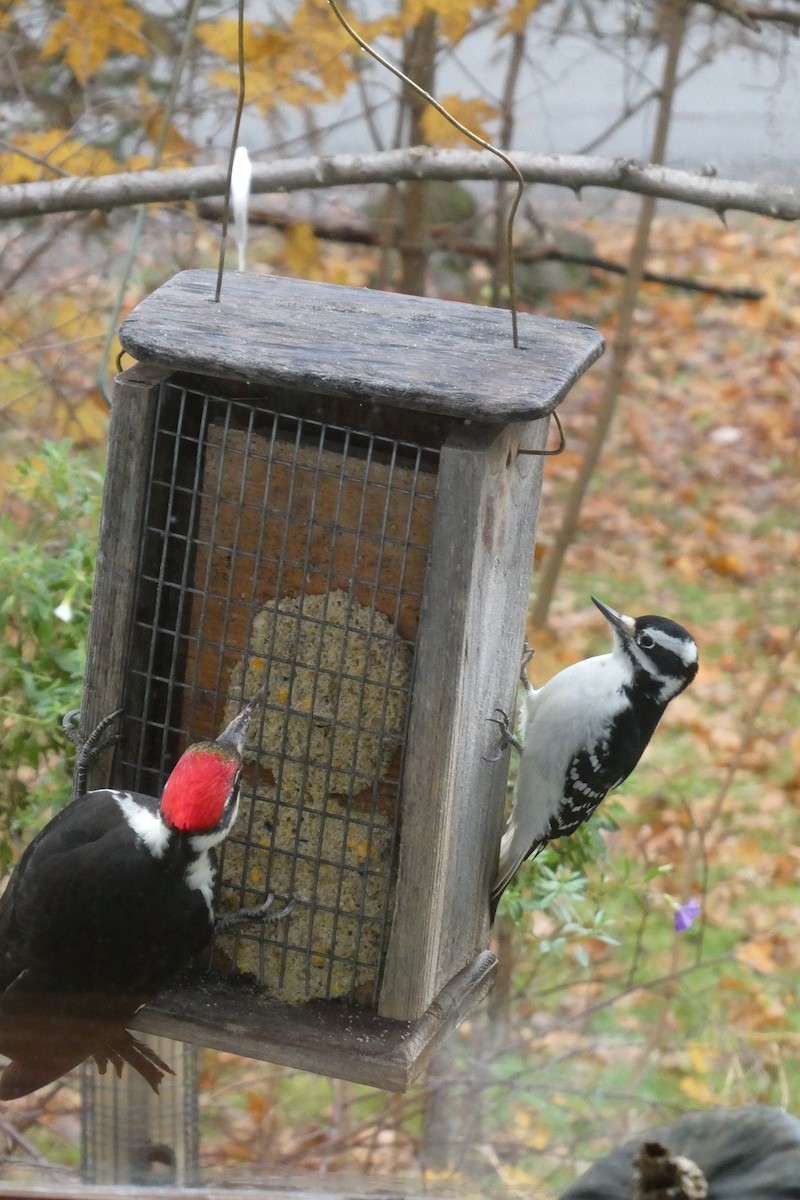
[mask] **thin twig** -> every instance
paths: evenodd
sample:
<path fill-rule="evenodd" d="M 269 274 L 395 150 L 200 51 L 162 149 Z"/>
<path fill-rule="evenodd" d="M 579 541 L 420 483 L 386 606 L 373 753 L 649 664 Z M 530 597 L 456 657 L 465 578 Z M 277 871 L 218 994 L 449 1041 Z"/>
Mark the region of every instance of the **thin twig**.
<path fill-rule="evenodd" d="M 571 486 L 558 529 L 544 558 L 537 582 L 535 599 L 529 614 L 530 626 L 544 629 L 566 556 L 575 539 L 585 498 L 599 463 L 625 383 L 632 340 L 632 332 L 656 207 L 655 197 L 646 196 L 640 204 L 625 282 L 617 309 L 616 332 L 611 351 L 611 359 L 594 425 L 577 472 Z M 664 15 L 667 22 L 666 53 L 661 82 L 661 97 L 650 155 L 655 163 L 663 162 L 675 96 L 679 60 L 688 20 L 689 0 L 680 0 Z"/>

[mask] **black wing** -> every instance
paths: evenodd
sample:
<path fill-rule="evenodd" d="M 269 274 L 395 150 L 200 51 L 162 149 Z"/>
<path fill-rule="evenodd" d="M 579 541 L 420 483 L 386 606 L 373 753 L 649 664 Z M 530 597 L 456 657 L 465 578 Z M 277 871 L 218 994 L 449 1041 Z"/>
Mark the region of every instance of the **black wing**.
<path fill-rule="evenodd" d="M 161 857 L 154 857 L 135 835 L 111 792 L 98 790 L 71 803 L 49 823 L 25 851 L 0 902 L 0 982 L 5 990 L 0 1005 L 7 1008 L 12 993 L 47 993 L 127 996 L 129 1012 L 153 995 L 196 954 L 204 948 L 212 933 L 211 917 L 201 893 L 182 885 L 191 853 L 184 839 L 173 838 Z M 154 813 L 159 803 L 152 798 L 134 795 L 135 800 Z"/>
<path fill-rule="evenodd" d="M 637 765 L 647 745 L 654 726 L 644 726 L 640 715 L 632 708 L 626 708 L 615 720 L 606 736 L 578 752 L 569 763 L 562 803 L 551 823 L 547 841 L 573 834 L 593 813 L 608 793 L 621 785 Z"/>

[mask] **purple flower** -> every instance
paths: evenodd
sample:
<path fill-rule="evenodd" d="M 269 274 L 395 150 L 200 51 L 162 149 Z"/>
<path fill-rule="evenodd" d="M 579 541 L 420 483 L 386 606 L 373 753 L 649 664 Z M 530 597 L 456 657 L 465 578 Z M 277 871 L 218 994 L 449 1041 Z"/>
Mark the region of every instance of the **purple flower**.
<path fill-rule="evenodd" d="M 693 924 L 700 912 L 700 903 L 696 900 L 691 898 L 684 903 L 676 908 L 674 918 L 674 927 L 676 932 L 683 932 L 689 929 Z"/>

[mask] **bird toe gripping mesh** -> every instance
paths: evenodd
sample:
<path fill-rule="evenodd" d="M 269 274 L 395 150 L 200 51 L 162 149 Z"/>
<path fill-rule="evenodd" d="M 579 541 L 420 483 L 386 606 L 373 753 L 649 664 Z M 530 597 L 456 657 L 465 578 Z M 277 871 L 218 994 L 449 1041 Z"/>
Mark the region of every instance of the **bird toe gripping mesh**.
<path fill-rule="evenodd" d="M 177 753 L 189 741 L 215 734 L 265 681 L 269 682 L 264 712 L 253 722 L 248 743 L 239 817 L 222 855 L 220 912 L 258 904 L 269 890 L 296 903 L 287 921 L 248 926 L 218 939 L 217 960 L 254 974 L 268 995 L 288 1000 L 338 996 L 375 1006 L 391 917 L 399 820 L 399 793 L 417 627 L 427 559 L 436 477 L 436 452 L 415 444 L 288 414 L 269 401 L 238 403 L 166 383 L 160 392 L 141 560 L 129 685 L 127 746 L 133 762 L 119 754 L 115 772 L 146 790 L 158 790 Z"/>

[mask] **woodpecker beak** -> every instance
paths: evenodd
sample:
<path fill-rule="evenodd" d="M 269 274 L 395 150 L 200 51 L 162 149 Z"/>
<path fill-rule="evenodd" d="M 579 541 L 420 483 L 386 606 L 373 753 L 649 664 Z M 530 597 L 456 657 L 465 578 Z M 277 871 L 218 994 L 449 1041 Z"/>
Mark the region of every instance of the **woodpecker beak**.
<path fill-rule="evenodd" d="M 594 597 L 591 597 L 592 601 L 610 624 L 614 630 L 618 632 L 623 638 L 628 639 L 632 638 L 635 634 L 635 623 L 634 619 L 615 610 Z"/>
<path fill-rule="evenodd" d="M 266 694 L 267 686 L 266 682 L 216 739 L 217 743 L 232 747 L 240 758 L 243 754 L 248 731 L 251 720 L 256 710 L 261 706 Z"/>

